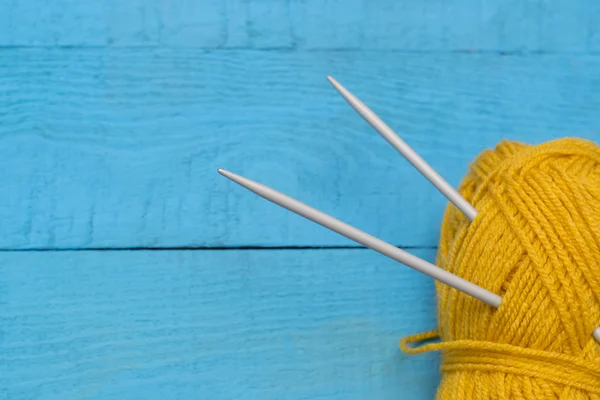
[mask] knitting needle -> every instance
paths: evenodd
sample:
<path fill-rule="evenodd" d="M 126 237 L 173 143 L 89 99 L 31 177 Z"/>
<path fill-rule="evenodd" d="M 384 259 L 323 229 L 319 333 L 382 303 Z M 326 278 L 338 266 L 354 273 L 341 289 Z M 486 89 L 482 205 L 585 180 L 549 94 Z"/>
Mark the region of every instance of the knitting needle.
<path fill-rule="evenodd" d="M 321 225 L 348 238 L 425 274 L 439 281 L 497 308 L 502 301 L 501 297 L 489 291 L 459 277 L 441 268 L 402 250 L 386 242 L 349 225 L 286 195 L 259 183 L 219 168 L 219 173 L 263 198 Z"/>
<path fill-rule="evenodd" d="M 493 307 L 498 308 L 502 301 L 501 297 L 491 292 L 396 247 L 386 242 L 345 223 L 269 187 L 220 168 L 219 173 L 263 198 L 306 218 L 386 256 L 423 273 L 443 283 L 482 301 Z M 600 344 L 600 326 L 593 331 L 593 337 Z"/>
<path fill-rule="evenodd" d="M 326 77 L 333 86 L 357 112 L 377 131 L 423 175 L 465 215 L 469 220 L 473 221 L 478 213 L 476 209 L 469 203 L 409 146 L 386 124 L 370 109 L 361 101 L 332 77 Z"/>

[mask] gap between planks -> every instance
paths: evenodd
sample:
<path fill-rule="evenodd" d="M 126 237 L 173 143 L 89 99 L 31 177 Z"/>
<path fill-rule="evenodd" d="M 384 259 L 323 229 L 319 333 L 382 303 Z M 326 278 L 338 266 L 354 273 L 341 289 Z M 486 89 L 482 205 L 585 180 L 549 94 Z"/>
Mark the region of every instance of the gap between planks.
<path fill-rule="evenodd" d="M 371 250 L 365 247 L 359 246 L 229 246 L 206 247 L 196 246 L 175 246 L 171 247 L 92 247 L 70 248 L 26 248 L 16 249 L 6 248 L 0 249 L 0 253 L 5 252 L 61 252 L 94 251 L 225 251 L 248 250 L 260 251 L 283 250 L 313 250 L 317 251 L 322 250 Z M 400 246 L 397 247 L 407 250 L 437 250 L 437 246 Z"/>
<path fill-rule="evenodd" d="M 430 50 L 406 49 L 392 49 L 340 47 L 320 48 L 309 48 L 305 49 L 292 46 L 252 48 L 244 47 L 212 47 L 206 46 L 202 47 L 184 46 L 180 47 L 158 46 L 129 46 L 91 45 L 0 45 L 0 51 L 23 50 L 42 50 L 79 51 L 83 50 L 122 51 L 136 51 L 140 50 L 161 51 L 178 51 L 183 52 L 196 51 L 207 52 L 264 53 L 275 52 L 284 54 L 289 53 L 321 53 L 326 54 L 331 52 L 340 53 L 356 53 L 367 54 L 371 53 L 386 54 L 429 55 L 450 55 L 454 54 L 467 55 L 492 55 L 503 57 L 507 56 L 520 57 L 543 56 L 589 56 L 593 57 L 600 56 L 600 51 L 590 50 L 586 51 L 518 50 L 486 49 L 472 49 L 466 48 Z"/>

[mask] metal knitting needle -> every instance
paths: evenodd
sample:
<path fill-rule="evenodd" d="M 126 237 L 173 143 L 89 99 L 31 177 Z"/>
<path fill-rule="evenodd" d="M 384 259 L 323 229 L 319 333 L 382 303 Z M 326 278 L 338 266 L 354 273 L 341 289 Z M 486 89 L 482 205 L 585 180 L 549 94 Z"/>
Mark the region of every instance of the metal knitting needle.
<path fill-rule="evenodd" d="M 502 301 L 501 297 L 424 260 L 402 250 L 386 242 L 349 225 L 286 195 L 259 183 L 219 168 L 219 173 L 263 198 L 291 211 L 348 238 L 425 274 L 441 282 L 497 308 Z"/>
<path fill-rule="evenodd" d="M 326 77 L 333 86 L 358 113 L 419 171 L 427 179 L 461 211 L 469 220 L 473 221 L 478 213 L 476 209 L 468 202 L 410 147 L 386 124 L 370 109 L 361 101 L 332 77 Z"/>
<path fill-rule="evenodd" d="M 491 292 L 434 265 L 424 260 L 402 250 L 386 242 L 349 225 L 286 195 L 259 183 L 219 168 L 219 173 L 258 195 L 276 204 L 363 245 L 403 264 L 427 275 L 464 293 L 480 300 L 493 307 L 498 308 L 502 301 L 501 297 Z M 600 326 L 594 330 L 592 334 L 596 341 L 600 344 Z"/>

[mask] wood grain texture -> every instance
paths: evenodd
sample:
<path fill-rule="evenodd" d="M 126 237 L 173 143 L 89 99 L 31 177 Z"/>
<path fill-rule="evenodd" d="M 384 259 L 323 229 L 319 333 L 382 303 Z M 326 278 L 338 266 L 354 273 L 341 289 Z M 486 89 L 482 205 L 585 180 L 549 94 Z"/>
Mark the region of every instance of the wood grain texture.
<path fill-rule="evenodd" d="M 0 46 L 98 46 L 189 47 L 209 49 L 285 49 L 304 50 L 327 49 L 373 49 L 419 51 L 587 52 L 597 52 L 600 48 L 598 29 L 600 25 L 600 7 L 594 0 L 538 0 L 532 1 L 502 0 L 483 1 L 479 0 L 431 1 L 423 2 L 408 0 L 202 0 L 127 0 L 55 0 L 47 3 L 38 0 L 0 1 Z"/>
<path fill-rule="evenodd" d="M 269 246 L 316 246 L 353 245 L 348 240 L 251 194 L 216 174 L 220 166 L 269 185 L 399 246 L 437 246 L 439 225 L 447 201 L 363 121 L 329 85 L 324 76 L 332 74 L 366 102 L 455 187 L 474 156 L 505 138 L 535 143 L 563 136 L 577 136 L 600 141 L 600 58 L 567 56 L 503 57 L 491 55 L 409 55 L 389 52 L 305 53 L 176 50 L 16 49 L 0 51 L 0 170 L 4 171 L 0 184 L 0 249 L 51 248 Z"/>
<path fill-rule="evenodd" d="M 397 347 L 400 337 L 436 327 L 434 286 L 426 277 L 368 250 L 232 251 L 204 251 L 0 252 L 0 355 L 0 398 L 13 400 L 138 399 L 264 399 L 432 399 L 438 380 L 438 355 L 404 356 Z M 417 251 L 417 255 L 433 261 L 433 251 Z"/>
<path fill-rule="evenodd" d="M 481 1 L 337 0 L 53 0 L 0 0 L 0 250 L 268 246 L 345 246 L 353 243 L 250 194 L 215 173 L 221 166 L 272 186 L 393 243 L 422 249 L 409 251 L 432 262 L 445 200 L 344 103 L 324 79 L 330 73 L 364 100 L 455 186 L 476 154 L 505 138 L 537 143 L 570 134 L 600 141 L 600 58 L 600 4 L 590 0 Z M 371 251 L 352 249 L 186 251 L 0 251 L 0 400 L 220 399 L 432 399 L 439 379 L 437 354 L 405 358 L 396 347 L 401 336 L 435 328 L 434 289 L 430 279 Z"/>

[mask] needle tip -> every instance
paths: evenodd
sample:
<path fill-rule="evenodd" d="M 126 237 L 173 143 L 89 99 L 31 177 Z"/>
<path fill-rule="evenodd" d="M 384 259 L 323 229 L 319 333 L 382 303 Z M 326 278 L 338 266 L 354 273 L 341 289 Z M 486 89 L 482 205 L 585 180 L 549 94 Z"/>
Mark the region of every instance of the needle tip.
<path fill-rule="evenodd" d="M 329 81 L 334 88 L 335 89 L 349 102 L 352 107 L 356 107 L 357 99 L 343 86 L 334 78 L 331 76 L 327 76 L 328 81 Z"/>
<path fill-rule="evenodd" d="M 327 79 L 333 86 L 337 88 L 337 87 L 341 86 L 339 84 L 332 76 L 329 75 L 328 74 Z"/>
<path fill-rule="evenodd" d="M 221 168 L 219 168 L 217 172 L 223 176 L 230 178 L 232 174 L 228 171 Z"/>

